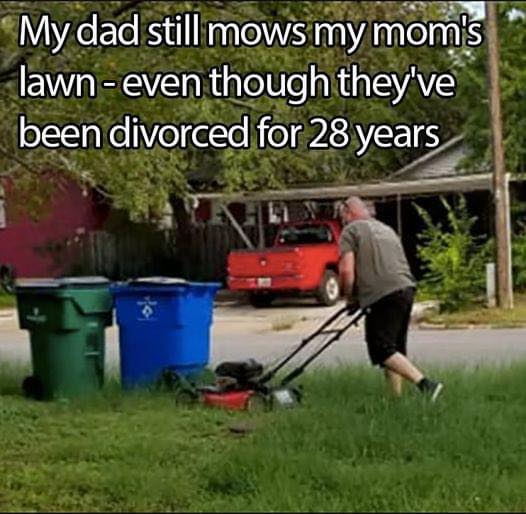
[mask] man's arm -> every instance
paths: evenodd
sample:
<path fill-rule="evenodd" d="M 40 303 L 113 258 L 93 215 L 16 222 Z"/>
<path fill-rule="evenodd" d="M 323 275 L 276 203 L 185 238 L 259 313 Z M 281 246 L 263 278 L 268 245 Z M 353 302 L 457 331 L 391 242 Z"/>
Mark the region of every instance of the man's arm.
<path fill-rule="evenodd" d="M 345 297 L 348 301 L 351 300 L 355 278 L 355 259 L 354 252 L 348 251 L 343 253 L 340 259 L 339 266 L 339 272 L 340 282 L 341 288 Z"/>

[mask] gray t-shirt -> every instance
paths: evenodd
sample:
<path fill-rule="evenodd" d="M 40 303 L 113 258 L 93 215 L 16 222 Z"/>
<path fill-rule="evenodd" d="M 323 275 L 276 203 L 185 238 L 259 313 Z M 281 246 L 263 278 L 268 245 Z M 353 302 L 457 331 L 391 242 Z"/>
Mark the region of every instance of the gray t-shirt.
<path fill-rule="evenodd" d="M 342 255 L 350 251 L 355 253 L 355 289 L 360 306 L 366 307 L 395 291 L 416 285 L 404 252 L 400 239 L 394 230 L 385 224 L 375 219 L 370 219 L 353 221 L 344 228 L 340 240 L 340 254 Z"/>

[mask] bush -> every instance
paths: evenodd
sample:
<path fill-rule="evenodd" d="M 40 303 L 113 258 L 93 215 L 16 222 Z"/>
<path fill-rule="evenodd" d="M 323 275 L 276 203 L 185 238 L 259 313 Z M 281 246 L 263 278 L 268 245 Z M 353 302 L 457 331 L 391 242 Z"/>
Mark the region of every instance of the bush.
<path fill-rule="evenodd" d="M 433 296 L 440 301 L 442 310 L 454 311 L 473 303 L 483 295 L 485 290 L 485 263 L 491 260 L 491 242 L 482 243 L 481 238 L 473 235 L 472 230 L 477 217 L 468 214 L 464 196 L 459 196 L 458 206 L 453 207 L 441 196 L 441 201 L 447 215 L 447 228 L 440 222 L 435 223 L 428 212 L 420 206 L 414 205 L 427 226 L 418 237 L 422 244 L 418 245 L 418 255 L 422 261 L 425 268 L 424 276 L 420 284 L 423 294 Z"/>
<path fill-rule="evenodd" d="M 514 286 L 519 290 L 523 291 L 526 290 L 526 226 L 522 225 L 522 229 L 521 232 L 513 237 L 512 248 L 512 255 L 513 277 Z"/>
<path fill-rule="evenodd" d="M 514 289 L 520 292 L 526 292 L 526 226 L 520 223 L 518 233 L 513 235 L 512 244 L 512 277 Z M 494 252 L 494 239 L 492 238 L 487 242 L 485 246 L 487 253 L 488 261 L 495 261 Z"/>

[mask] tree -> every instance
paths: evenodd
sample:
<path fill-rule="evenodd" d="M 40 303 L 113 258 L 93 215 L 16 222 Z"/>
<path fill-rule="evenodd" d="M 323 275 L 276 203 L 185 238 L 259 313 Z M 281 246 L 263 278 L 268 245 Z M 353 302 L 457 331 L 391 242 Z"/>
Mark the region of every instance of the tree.
<path fill-rule="evenodd" d="M 263 97 L 255 100 L 215 99 L 208 95 L 202 99 L 128 99 L 115 92 L 106 91 L 94 100 L 51 99 L 25 100 L 18 99 L 16 79 L 20 63 L 27 62 L 31 70 L 83 70 L 95 72 L 99 78 L 118 78 L 128 71 L 189 70 L 204 73 L 212 66 L 228 61 L 237 72 L 305 70 L 309 62 L 318 62 L 323 70 L 333 73 L 337 67 L 352 61 L 359 62 L 362 69 L 371 73 L 382 70 L 405 72 L 409 63 L 417 62 L 424 71 L 455 69 L 455 53 L 442 48 L 409 48 L 373 49 L 367 44 L 350 58 L 341 48 L 220 48 L 80 48 L 71 40 L 59 55 L 53 56 L 44 48 L 21 49 L 16 46 L 17 19 L 20 12 L 30 12 L 35 18 L 44 12 L 50 12 L 54 19 L 81 22 L 92 10 L 100 11 L 102 19 L 126 19 L 135 9 L 141 12 L 143 24 L 180 12 L 200 10 L 203 20 L 306 20 L 418 20 L 451 18 L 457 15 L 452 2 L 326 2 L 139 2 L 78 2 L 0 2 L 0 164 L 5 173 L 34 178 L 44 170 L 58 170 L 104 192 L 116 205 L 129 211 L 133 217 L 143 218 L 160 211 L 169 198 L 183 198 L 191 189 L 189 179 L 199 171 L 214 179 L 215 187 L 227 190 L 250 190 L 284 187 L 290 183 L 311 182 L 355 181 L 385 176 L 418 155 L 419 151 L 373 149 L 362 160 L 355 157 L 352 149 L 339 151 L 269 150 L 219 151 L 207 152 L 157 149 L 151 150 L 121 151 L 110 149 L 81 151 L 43 150 L 21 151 L 17 149 L 14 127 L 18 112 L 26 112 L 32 123 L 96 121 L 105 128 L 128 112 L 136 113 L 145 122 L 237 122 L 243 113 L 272 113 L 276 121 L 306 123 L 311 116 L 349 116 L 353 123 L 391 122 L 439 122 L 442 127 L 441 136 L 446 137 L 454 134 L 462 116 L 461 99 L 446 100 L 424 99 L 415 91 L 395 110 L 386 100 L 356 99 L 345 101 L 335 96 L 330 99 L 317 99 L 300 108 L 288 107 L 285 102 Z"/>
<path fill-rule="evenodd" d="M 506 170 L 513 173 L 526 173 L 526 4 L 522 2 L 502 2 L 498 4 L 499 11 L 500 71 L 501 75 L 500 79 L 504 132 L 504 139 L 506 163 Z M 470 150 L 468 157 L 463 164 L 467 169 L 482 169 L 489 168 L 491 161 L 490 129 L 486 72 L 487 58 L 486 46 L 484 45 L 466 56 L 459 73 L 459 81 L 462 86 L 459 93 L 466 102 L 466 117 L 464 131 Z"/>

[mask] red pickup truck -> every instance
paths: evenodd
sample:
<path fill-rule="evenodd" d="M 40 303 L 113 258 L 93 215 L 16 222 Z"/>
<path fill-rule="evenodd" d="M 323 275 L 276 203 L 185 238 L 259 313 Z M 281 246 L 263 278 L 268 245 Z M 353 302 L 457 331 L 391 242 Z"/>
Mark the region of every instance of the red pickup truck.
<path fill-rule="evenodd" d="M 236 250 L 229 253 L 228 260 L 228 286 L 230 290 L 248 292 L 251 304 L 256 307 L 269 306 L 276 296 L 304 293 L 314 294 L 320 303 L 328 306 L 333 305 L 340 299 L 340 289 L 338 277 L 339 241 L 342 226 L 335 220 L 316 220 L 284 224 L 279 228 L 273 247 L 260 250 Z"/>

